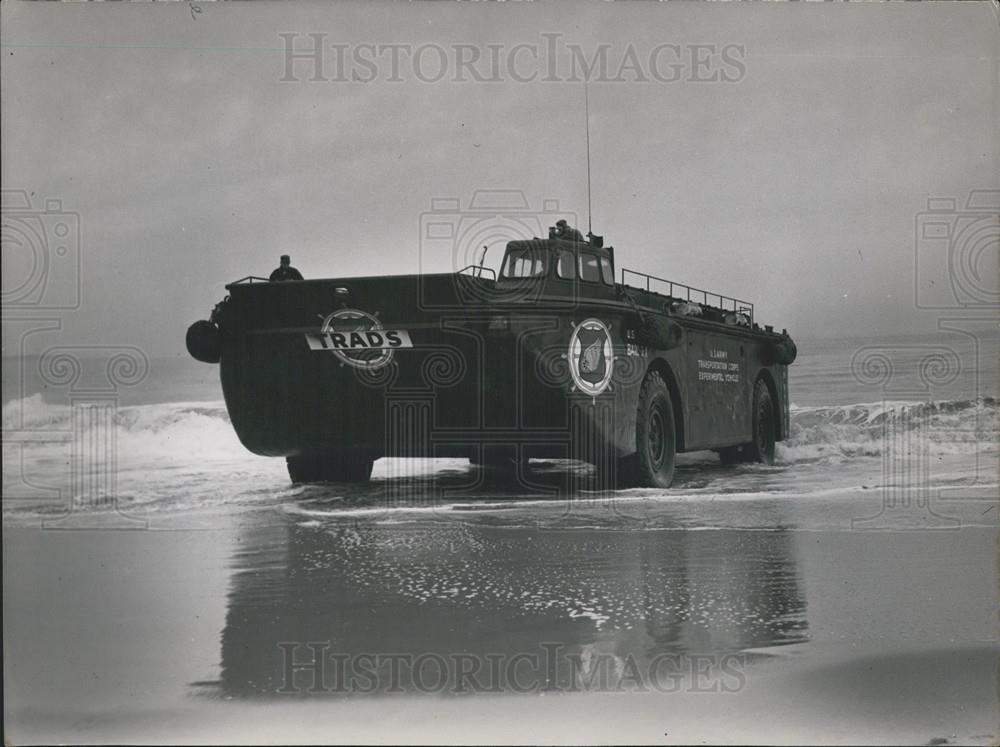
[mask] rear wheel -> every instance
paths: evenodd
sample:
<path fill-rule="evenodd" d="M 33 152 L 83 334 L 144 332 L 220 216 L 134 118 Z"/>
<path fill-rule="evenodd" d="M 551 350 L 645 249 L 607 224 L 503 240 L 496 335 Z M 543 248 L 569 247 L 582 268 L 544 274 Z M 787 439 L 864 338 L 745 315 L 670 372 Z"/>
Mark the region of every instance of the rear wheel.
<path fill-rule="evenodd" d="M 640 393 L 637 413 L 636 434 L 637 452 L 633 458 L 627 460 L 626 465 L 632 469 L 634 483 L 640 486 L 667 488 L 673 481 L 676 446 L 674 414 L 668 388 L 658 372 L 650 371 L 643 382 Z"/>
<path fill-rule="evenodd" d="M 347 452 L 330 452 L 322 454 L 315 454 L 287 457 L 286 461 L 290 479 L 295 484 L 322 482 L 342 482 L 355 483 L 368 481 L 371 475 L 374 460 L 366 455 Z"/>
<path fill-rule="evenodd" d="M 766 383 L 759 378 L 754 387 L 752 418 L 753 440 L 745 447 L 745 452 L 749 460 L 770 464 L 774 464 L 777 424 L 773 401 Z"/>

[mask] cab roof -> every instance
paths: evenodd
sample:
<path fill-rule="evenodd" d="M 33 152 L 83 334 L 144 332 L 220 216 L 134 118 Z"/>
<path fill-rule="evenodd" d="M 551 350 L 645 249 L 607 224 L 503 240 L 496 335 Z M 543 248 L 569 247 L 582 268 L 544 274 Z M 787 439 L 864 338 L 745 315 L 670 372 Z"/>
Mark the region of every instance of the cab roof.
<path fill-rule="evenodd" d="M 527 249 L 535 251 L 585 251 L 614 259 L 614 247 L 607 246 L 599 247 L 585 241 L 572 241 L 556 238 L 532 238 L 534 239 L 509 241 L 506 246 L 506 251 Z"/>

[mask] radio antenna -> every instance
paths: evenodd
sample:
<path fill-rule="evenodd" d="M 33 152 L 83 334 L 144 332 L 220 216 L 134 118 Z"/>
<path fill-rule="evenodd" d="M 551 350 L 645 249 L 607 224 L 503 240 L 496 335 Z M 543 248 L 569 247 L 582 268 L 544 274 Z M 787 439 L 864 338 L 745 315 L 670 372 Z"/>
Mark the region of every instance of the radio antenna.
<path fill-rule="evenodd" d="M 478 276 L 481 277 L 484 267 L 485 257 L 487 253 L 488 249 L 488 245 L 484 245 L 483 248 L 479 263 L 479 271 Z"/>
<path fill-rule="evenodd" d="M 588 216 L 588 236 L 592 234 L 592 216 L 591 193 L 591 169 L 590 148 L 589 125 L 589 103 L 588 82 L 585 76 L 584 82 L 585 104 L 585 118 L 587 161 L 587 184 Z"/>

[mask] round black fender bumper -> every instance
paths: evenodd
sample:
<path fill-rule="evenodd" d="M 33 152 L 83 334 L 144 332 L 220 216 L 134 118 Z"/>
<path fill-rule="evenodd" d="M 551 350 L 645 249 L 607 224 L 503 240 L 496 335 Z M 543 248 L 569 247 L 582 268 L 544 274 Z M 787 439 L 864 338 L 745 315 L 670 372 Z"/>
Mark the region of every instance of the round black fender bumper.
<path fill-rule="evenodd" d="M 213 322 L 202 320 L 194 323 L 188 328 L 186 336 L 186 346 L 190 355 L 197 360 L 207 363 L 219 363 L 221 356 L 221 334 L 219 329 Z"/>
<path fill-rule="evenodd" d="M 774 357 L 776 362 L 782 365 L 791 365 L 795 360 L 797 356 L 797 347 L 790 337 L 786 337 L 774 345 Z"/>

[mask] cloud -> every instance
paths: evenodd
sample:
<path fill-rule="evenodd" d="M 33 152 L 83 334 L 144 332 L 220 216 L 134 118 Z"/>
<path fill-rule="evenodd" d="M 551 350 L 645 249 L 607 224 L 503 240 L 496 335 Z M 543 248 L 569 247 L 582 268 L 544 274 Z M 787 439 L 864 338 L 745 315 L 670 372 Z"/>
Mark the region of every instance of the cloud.
<path fill-rule="evenodd" d="M 586 49 L 677 43 L 739 44 L 746 48 L 746 77 L 737 84 L 593 84 L 590 90 L 594 228 L 615 244 L 622 264 L 757 301 L 764 321 L 813 333 L 881 322 L 901 331 L 932 323 L 912 311 L 913 218 L 930 195 L 957 194 L 996 182 L 997 164 L 989 96 L 996 35 L 987 7 L 853 8 L 782 12 L 775 8 L 593 7 L 570 23 L 555 6 L 471 9 L 424 5 L 362 12 L 353 6 L 218 6 L 192 18 L 185 8 L 76 8 L 62 12 L 10 5 L 4 7 L 4 184 L 57 198 L 81 214 L 85 306 L 66 326 L 82 340 L 138 343 L 157 353 L 181 349 L 179 330 L 218 300 L 222 280 L 268 272 L 279 253 L 289 252 L 310 276 L 416 271 L 419 217 L 435 196 L 466 198 L 477 188 L 521 188 L 532 200 L 555 198 L 585 221 L 586 179 L 581 86 L 573 83 L 284 83 L 280 31 L 320 32 L 345 43 L 535 44 L 549 30 Z M 445 269 L 450 257 L 429 258 L 434 269 Z"/>

